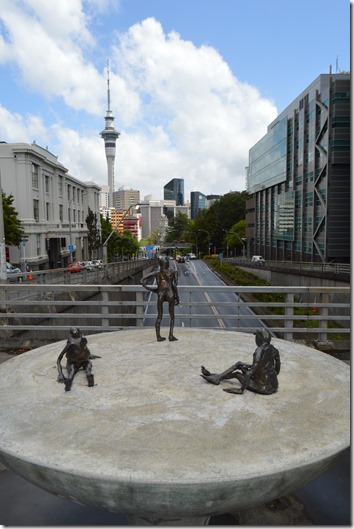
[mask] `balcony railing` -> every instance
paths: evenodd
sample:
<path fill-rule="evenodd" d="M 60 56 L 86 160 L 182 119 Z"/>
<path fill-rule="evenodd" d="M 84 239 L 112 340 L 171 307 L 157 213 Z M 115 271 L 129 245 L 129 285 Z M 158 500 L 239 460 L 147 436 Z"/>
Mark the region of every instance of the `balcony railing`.
<path fill-rule="evenodd" d="M 175 326 L 194 326 L 209 328 L 222 328 L 233 331 L 254 332 L 255 328 L 250 323 L 269 326 L 274 335 L 291 341 L 306 335 L 310 339 L 326 342 L 337 333 L 349 340 L 350 328 L 350 287 L 310 287 L 196 286 L 178 286 L 182 305 L 175 308 Z M 143 327 L 147 317 L 152 325 L 157 317 L 156 295 L 149 296 L 146 290 L 136 285 L 83 285 L 1 284 L 0 289 L 0 338 L 8 343 L 15 339 L 17 344 L 21 335 L 25 341 L 25 330 L 39 337 L 40 333 L 49 341 L 67 338 L 68 329 L 72 326 L 77 326 L 87 334 Z M 258 301 L 254 299 L 257 294 L 283 294 L 283 300 L 278 302 Z M 214 301 L 215 294 L 229 294 L 225 301 Z M 253 313 L 244 314 L 245 306 L 249 307 Z M 252 295 L 252 301 L 246 302 L 242 300 Z M 167 305 L 163 313 L 168 314 Z"/>

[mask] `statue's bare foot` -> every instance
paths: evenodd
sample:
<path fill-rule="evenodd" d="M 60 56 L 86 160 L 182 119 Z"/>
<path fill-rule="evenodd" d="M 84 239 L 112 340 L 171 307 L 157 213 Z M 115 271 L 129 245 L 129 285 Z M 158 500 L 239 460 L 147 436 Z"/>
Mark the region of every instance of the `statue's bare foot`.
<path fill-rule="evenodd" d="M 166 340 L 166 338 L 159 336 L 158 335 L 157 340 L 158 342 L 162 342 L 162 341 Z"/>
<path fill-rule="evenodd" d="M 65 391 L 70 391 L 72 384 L 72 379 L 64 379 L 65 389 Z"/>
<path fill-rule="evenodd" d="M 203 366 L 201 366 L 201 370 L 203 375 L 209 376 L 212 374 Z"/>
<path fill-rule="evenodd" d="M 178 339 L 172 335 L 169 336 L 169 341 L 177 341 Z"/>
<path fill-rule="evenodd" d="M 213 374 L 207 375 L 201 374 L 200 376 L 206 380 L 206 381 L 215 385 L 219 385 L 220 383 L 220 379 L 218 375 Z"/>
<path fill-rule="evenodd" d="M 238 394 L 242 394 L 243 392 L 244 391 L 240 388 L 226 388 L 222 390 L 229 393 Z"/>

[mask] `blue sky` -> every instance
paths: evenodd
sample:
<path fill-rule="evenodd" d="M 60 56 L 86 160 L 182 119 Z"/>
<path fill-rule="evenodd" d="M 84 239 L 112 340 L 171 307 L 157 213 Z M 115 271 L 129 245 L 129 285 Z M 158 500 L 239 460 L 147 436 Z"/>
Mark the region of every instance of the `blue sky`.
<path fill-rule="evenodd" d="M 148 194 L 157 199 L 163 198 L 163 186 L 172 178 L 185 178 L 185 199 L 191 191 L 220 194 L 245 188 L 245 167 L 248 162 L 248 151 L 266 132 L 267 125 L 320 74 L 346 70 L 350 70 L 350 1 L 341 0 L 167 0 L 0 0 L 0 140 L 10 142 L 35 142 L 50 149 L 77 179 L 107 185 L 107 173 L 103 142 L 98 133 L 104 128 L 106 107 L 106 61 L 110 60 L 111 102 L 116 128 L 122 133 L 118 141 L 115 171 L 116 187 L 125 186 L 140 190 L 142 198 Z"/>

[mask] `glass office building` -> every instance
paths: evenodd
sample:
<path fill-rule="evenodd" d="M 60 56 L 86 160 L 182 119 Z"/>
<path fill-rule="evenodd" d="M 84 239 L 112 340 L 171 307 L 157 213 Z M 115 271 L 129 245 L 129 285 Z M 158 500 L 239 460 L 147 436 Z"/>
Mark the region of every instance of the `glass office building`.
<path fill-rule="evenodd" d="M 191 219 L 196 220 L 200 211 L 204 210 L 207 206 L 207 196 L 202 193 L 198 191 L 193 191 L 190 193 L 191 201 Z"/>
<path fill-rule="evenodd" d="M 349 262 L 350 256 L 350 74 L 320 74 L 268 127 L 267 134 L 249 150 L 248 191 L 252 196 L 252 229 L 247 232 L 252 253 L 262 255 L 265 259 L 319 262 Z"/>
<path fill-rule="evenodd" d="M 176 206 L 184 206 L 184 179 L 174 178 L 164 186 L 164 200 L 173 200 L 176 202 Z"/>

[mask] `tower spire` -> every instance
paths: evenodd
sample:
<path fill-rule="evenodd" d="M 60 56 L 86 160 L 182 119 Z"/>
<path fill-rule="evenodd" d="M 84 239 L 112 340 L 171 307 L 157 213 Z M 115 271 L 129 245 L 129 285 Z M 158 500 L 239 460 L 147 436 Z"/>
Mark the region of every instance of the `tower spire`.
<path fill-rule="evenodd" d="M 100 134 L 104 141 L 105 145 L 105 151 L 107 163 L 108 175 L 109 196 L 108 197 L 108 206 L 113 208 L 113 193 L 115 189 L 114 172 L 114 168 L 116 148 L 116 141 L 121 134 L 114 128 L 114 118 L 111 111 L 110 90 L 109 67 L 109 62 L 107 59 L 107 110 L 105 118 L 105 129 Z"/>
<path fill-rule="evenodd" d="M 108 104 L 107 109 L 107 113 L 109 113 L 111 112 L 110 107 L 110 88 L 109 71 L 109 60 L 107 60 L 107 100 Z"/>

